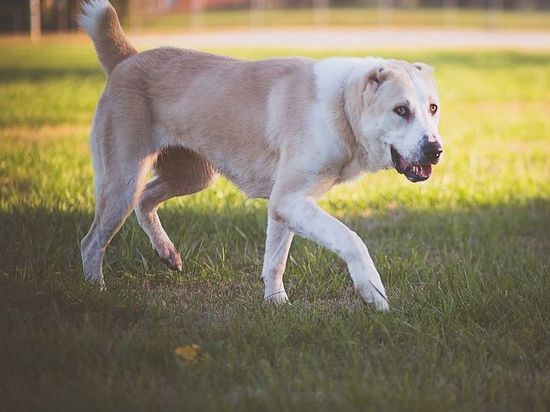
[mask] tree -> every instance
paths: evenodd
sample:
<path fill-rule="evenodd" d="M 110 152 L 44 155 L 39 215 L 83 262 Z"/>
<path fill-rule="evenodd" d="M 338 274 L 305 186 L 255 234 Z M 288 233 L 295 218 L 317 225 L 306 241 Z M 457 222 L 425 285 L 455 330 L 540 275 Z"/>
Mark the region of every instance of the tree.
<path fill-rule="evenodd" d="M 29 0 L 30 20 L 30 33 L 31 41 L 35 41 L 41 38 L 41 17 L 40 0 Z"/>

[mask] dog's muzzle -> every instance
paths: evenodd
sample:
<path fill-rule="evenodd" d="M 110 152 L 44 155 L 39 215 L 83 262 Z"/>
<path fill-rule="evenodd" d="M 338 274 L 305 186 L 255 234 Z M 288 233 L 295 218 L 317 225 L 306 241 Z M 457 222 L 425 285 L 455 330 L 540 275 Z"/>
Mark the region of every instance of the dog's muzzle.
<path fill-rule="evenodd" d="M 418 182 L 427 180 L 431 176 L 432 170 L 432 164 L 438 163 L 440 156 L 442 152 L 442 148 L 439 142 L 431 142 L 426 139 L 423 143 L 422 148 L 422 157 L 420 163 L 414 163 L 407 161 L 392 145 L 390 147 L 392 162 L 395 168 L 400 174 L 404 174 L 410 182 Z"/>

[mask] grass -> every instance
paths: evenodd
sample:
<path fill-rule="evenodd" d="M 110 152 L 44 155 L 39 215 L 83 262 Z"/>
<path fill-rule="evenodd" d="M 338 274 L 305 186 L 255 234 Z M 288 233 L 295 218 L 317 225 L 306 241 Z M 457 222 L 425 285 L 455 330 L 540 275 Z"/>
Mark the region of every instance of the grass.
<path fill-rule="evenodd" d="M 266 202 L 244 198 L 232 185 L 221 179 L 211 190 L 169 202 L 160 210 L 161 219 L 185 259 L 184 273 L 169 271 L 158 261 L 133 217 L 129 220 L 107 251 L 105 269 L 108 290 L 101 293 L 83 281 L 77 244 L 91 223 L 94 202 L 87 132 L 104 80 L 90 46 L 50 43 L 35 47 L 0 43 L 0 375 L 0 409 L 6 411 L 31 410 L 297 410 L 386 410 L 397 411 L 456 410 L 541 411 L 550 409 L 550 159 L 550 53 L 444 52 L 393 53 L 397 57 L 434 64 L 442 96 L 442 131 L 446 144 L 445 157 L 428 183 L 412 185 L 392 170 L 363 177 L 359 182 L 334 188 L 322 201 L 322 206 L 354 228 L 365 240 L 385 282 L 393 311 L 384 315 L 372 312 L 354 293 L 343 263 L 335 255 L 303 239 L 295 240 L 285 278 L 292 305 L 277 308 L 262 305 L 262 285 L 259 279 L 266 223 Z M 174 355 L 177 346 L 198 344 L 208 356 L 190 365 Z M 284 50 L 235 50 L 231 54 L 251 58 L 292 53 Z M 317 58 L 331 53 L 303 53 Z"/>
<path fill-rule="evenodd" d="M 491 14 L 487 10 L 477 9 L 451 9 L 446 11 L 438 8 L 428 8 L 380 10 L 376 7 L 363 7 L 361 8 L 331 8 L 327 14 L 317 14 L 311 9 L 270 9 L 263 12 L 259 11 L 251 12 L 247 10 L 214 10 L 205 12 L 199 16 L 194 16 L 189 13 L 174 13 L 131 20 L 127 22 L 137 28 L 170 31 L 193 27 L 198 28 L 224 28 L 246 27 L 252 25 L 271 27 L 291 27 L 321 25 L 329 25 L 335 27 L 360 27 L 397 26 L 402 27 L 489 28 L 495 29 L 548 30 L 550 26 L 550 13 L 546 11 L 504 11 Z"/>

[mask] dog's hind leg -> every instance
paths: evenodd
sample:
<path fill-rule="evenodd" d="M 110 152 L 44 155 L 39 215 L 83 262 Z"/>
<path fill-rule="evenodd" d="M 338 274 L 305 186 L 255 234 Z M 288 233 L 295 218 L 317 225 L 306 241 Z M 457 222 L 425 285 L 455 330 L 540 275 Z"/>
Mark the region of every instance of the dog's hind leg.
<path fill-rule="evenodd" d="M 214 168 L 205 160 L 195 153 L 185 148 L 170 148 L 162 153 L 158 158 L 155 167 L 155 178 L 148 183 L 136 206 L 135 211 L 140 225 L 148 236 L 154 249 L 165 264 L 172 269 L 182 271 L 182 261 L 180 255 L 161 224 L 157 211 L 161 203 L 173 197 L 192 194 L 207 188 L 214 181 L 217 174 Z"/>
<path fill-rule="evenodd" d="M 117 167 L 110 170 L 108 179 L 99 180 L 100 187 L 97 188 L 96 208 L 94 220 L 88 233 L 82 241 L 81 248 L 84 272 L 86 279 L 103 283 L 102 264 L 105 249 L 113 237 L 118 231 L 136 204 L 143 189 L 145 178 L 154 161 L 155 155 L 149 155 L 123 167 Z"/>
<path fill-rule="evenodd" d="M 146 143 L 151 141 L 150 132 L 146 122 L 135 121 L 126 123 L 113 123 L 108 100 L 100 100 L 91 138 L 91 148 L 93 156 L 95 176 L 94 182 L 96 202 L 94 220 L 89 231 L 82 241 L 81 246 L 84 274 L 87 280 L 103 283 L 102 264 L 104 253 L 107 246 L 137 203 L 142 192 L 147 174 L 157 157 L 157 153 Z M 136 119 L 146 119 L 146 112 L 135 116 Z M 138 146 L 135 141 L 141 142 Z"/>

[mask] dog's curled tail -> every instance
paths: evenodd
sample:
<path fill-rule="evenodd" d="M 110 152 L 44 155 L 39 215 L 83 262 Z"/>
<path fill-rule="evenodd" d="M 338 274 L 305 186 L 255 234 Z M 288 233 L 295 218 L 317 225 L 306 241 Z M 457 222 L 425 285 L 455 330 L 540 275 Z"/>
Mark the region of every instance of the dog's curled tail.
<path fill-rule="evenodd" d="M 116 11 L 111 5 L 108 0 L 86 0 L 82 2 L 82 12 L 78 19 L 79 26 L 92 38 L 99 60 L 105 73 L 109 75 L 118 64 L 131 56 L 137 54 L 136 50 L 129 42 L 120 24 Z"/>

